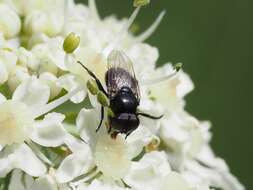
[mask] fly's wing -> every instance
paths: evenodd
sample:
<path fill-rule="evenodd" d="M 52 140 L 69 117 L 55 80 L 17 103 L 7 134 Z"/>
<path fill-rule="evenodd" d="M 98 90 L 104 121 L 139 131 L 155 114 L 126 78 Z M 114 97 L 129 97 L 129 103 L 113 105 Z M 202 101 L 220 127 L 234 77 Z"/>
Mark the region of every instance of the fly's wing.
<path fill-rule="evenodd" d="M 119 90 L 123 87 L 129 87 L 133 92 L 138 101 L 139 101 L 140 96 L 139 95 L 139 88 L 137 79 L 136 79 L 132 63 L 128 56 L 123 52 L 118 50 L 114 50 L 109 54 L 108 59 L 108 70 L 106 74 L 106 81 L 107 89 L 109 97 L 110 98 L 114 97 Z"/>

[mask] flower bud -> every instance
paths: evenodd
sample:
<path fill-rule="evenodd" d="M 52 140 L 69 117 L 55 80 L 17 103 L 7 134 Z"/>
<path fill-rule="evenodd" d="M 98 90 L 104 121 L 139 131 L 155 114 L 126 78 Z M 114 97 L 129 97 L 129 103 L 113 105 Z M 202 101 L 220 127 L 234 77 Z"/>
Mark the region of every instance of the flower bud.
<path fill-rule="evenodd" d="M 99 90 L 95 81 L 96 80 L 91 79 L 87 81 L 87 87 L 89 91 L 92 95 L 97 95 Z"/>
<path fill-rule="evenodd" d="M 108 107 L 109 105 L 109 101 L 107 97 L 103 92 L 99 91 L 97 95 L 97 99 L 99 103 L 103 106 Z"/>
<path fill-rule="evenodd" d="M 150 3 L 150 0 L 134 0 L 134 2 L 133 6 L 135 7 L 139 7 L 144 6 Z"/>
<path fill-rule="evenodd" d="M 182 67 L 182 63 L 178 63 L 174 65 L 174 69 L 178 72 Z"/>
<path fill-rule="evenodd" d="M 17 14 L 17 13 L 7 6 L 3 4 L 1 4 L 0 7 L 0 30 L 4 35 L 5 38 L 10 38 L 14 37 L 20 32 L 21 28 L 21 22 L 19 17 Z"/>
<path fill-rule="evenodd" d="M 72 33 L 69 34 L 65 39 L 63 44 L 63 48 L 66 53 L 73 53 L 75 50 L 79 45 L 80 41 L 80 37 L 76 35 L 76 34 L 72 32 Z"/>

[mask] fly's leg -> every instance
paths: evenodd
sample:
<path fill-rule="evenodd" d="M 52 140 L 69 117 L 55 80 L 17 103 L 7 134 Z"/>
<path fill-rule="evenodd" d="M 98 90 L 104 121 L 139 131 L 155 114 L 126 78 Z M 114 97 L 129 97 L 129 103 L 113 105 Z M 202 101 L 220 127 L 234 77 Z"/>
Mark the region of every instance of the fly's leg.
<path fill-rule="evenodd" d="M 108 131 L 107 131 L 109 135 L 111 133 L 112 129 L 111 125 L 109 125 Z"/>
<path fill-rule="evenodd" d="M 101 106 L 101 111 L 100 122 L 96 130 L 96 132 L 98 132 L 100 128 L 102 125 L 102 124 L 104 117 L 104 108 L 105 107 Z"/>
<path fill-rule="evenodd" d="M 148 118 L 157 120 L 162 118 L 163 116 L 164 115 L 158 116 L 154 116 L 144 113 L 137 113 L 137 115 L 142 115 L 140 116 L 147 117 Z"/>
<path fill-rule="evenodd" d="M 95 80 L 99 90 L 102 91 L 108 98 L 108 94 L 103 87 L 100 81 L 92 71 L 90 70 L 79 61 L 77 61 L 88 73 L 91 77 Z"/>

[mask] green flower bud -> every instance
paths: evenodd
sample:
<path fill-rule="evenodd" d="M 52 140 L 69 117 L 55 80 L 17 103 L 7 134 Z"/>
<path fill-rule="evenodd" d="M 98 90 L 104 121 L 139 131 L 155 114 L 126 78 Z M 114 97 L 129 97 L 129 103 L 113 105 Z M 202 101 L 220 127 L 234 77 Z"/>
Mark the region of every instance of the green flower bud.
<path fill-rule="evenodd" d="M 133 6 L 136 7 L 144 6 L 150 3 L 150 0 L 134 0 Z"/>
<path fill-rule="evenodd" d="M 68 35 L 65 39 L 63 44 L 63 48 L 66 53 L 73 53 L 75 50 L 79 45 L 80 41 L 80 37 L 76 35 L 76 34 L 72 32 L 73 33 L 68 34 Z"/>
<path fill-rule="evenodd" d="M 182 67 L 182 63 L 178 63 L 174 65 L 174 69 L 178 72 Z"/>
<path fill-rule="evenodd" d="M 108 107 L 109 105 L 109 101 L 106 95 L 101 91 L 99 91 L 97 95 L 97 99 L 100 104 L 105 107 Z"/>
<path fill-rule="evenodd" d="M 89 91 L 92 95 L 97 95 L 99 90 L 95 81 L 96 80 L 91 79 L 87 81 L 87 84 L 86 84 Z"/>

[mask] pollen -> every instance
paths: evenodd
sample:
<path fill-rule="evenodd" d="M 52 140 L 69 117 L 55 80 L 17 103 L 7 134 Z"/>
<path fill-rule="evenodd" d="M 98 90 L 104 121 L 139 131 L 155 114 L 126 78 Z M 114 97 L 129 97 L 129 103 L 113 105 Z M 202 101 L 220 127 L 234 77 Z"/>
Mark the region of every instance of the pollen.
<path fill-rule="evenodd" d="M 0 104 L 0 134 L 0 145 L 10 145 L 14 143 L 22 143 L 26 140 L 28 139 L 28 133 L 29 129 L 32 125 L 32 121 L 31 114 L 29 114 L 29 110 L 28 110 L 26 105 L 22 103 L 13 101 L 7 101 Z"/>

